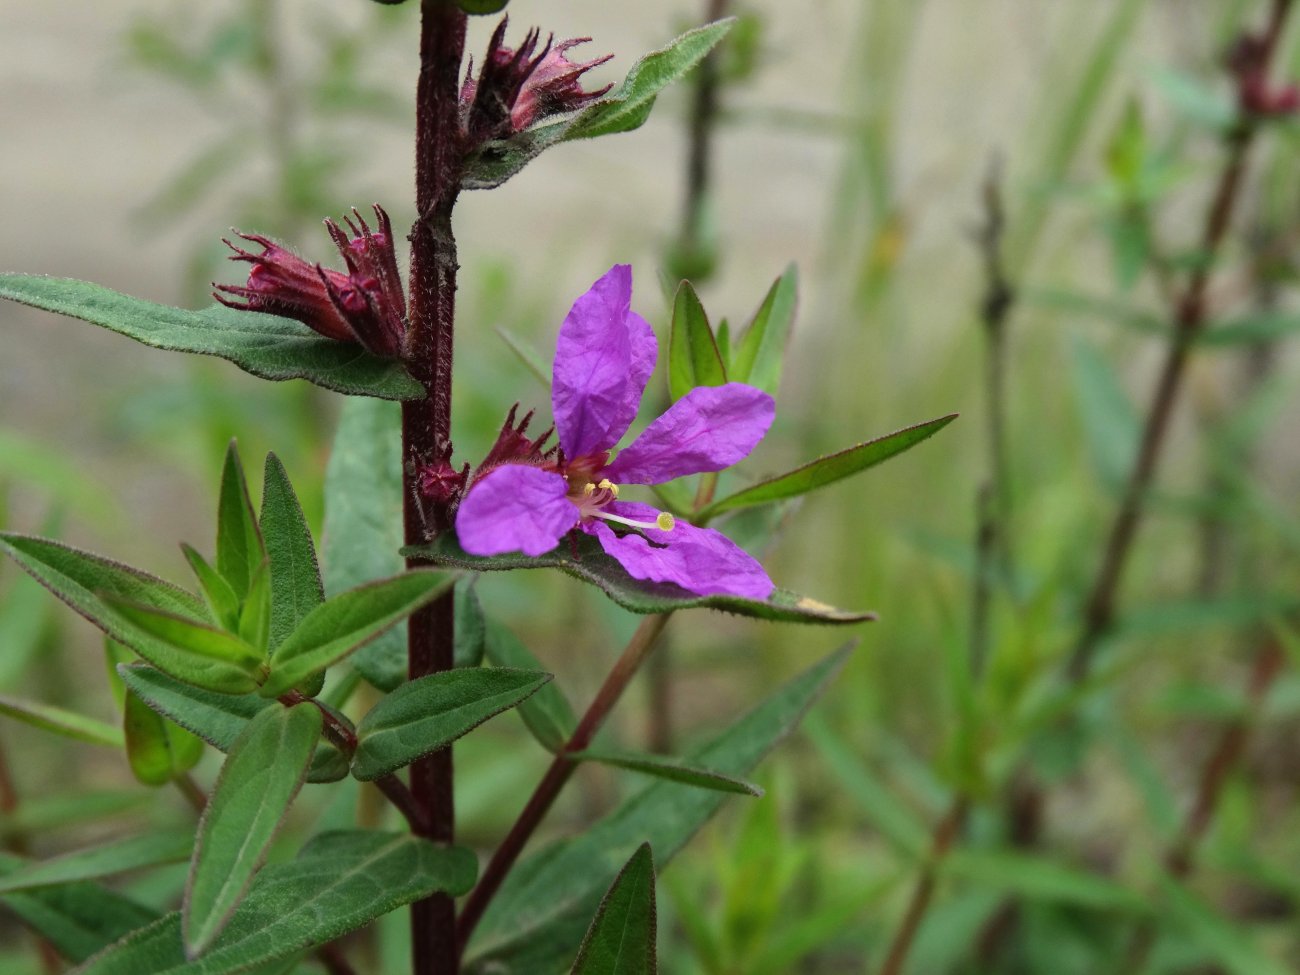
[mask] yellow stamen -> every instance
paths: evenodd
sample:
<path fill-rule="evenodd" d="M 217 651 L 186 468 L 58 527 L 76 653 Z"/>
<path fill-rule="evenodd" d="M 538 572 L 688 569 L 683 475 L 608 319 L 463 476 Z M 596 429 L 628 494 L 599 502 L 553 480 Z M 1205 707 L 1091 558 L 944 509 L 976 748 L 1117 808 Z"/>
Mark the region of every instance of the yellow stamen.
<path fill-rule="evenodd" d="M 675 520 L 672 514 L 665 512 L 660 512 L 656 519 L 656 524 L 659 529 L 665 531 L 671 531 L 675 525 Z"/>
<path fill-rule="evenodd" d="M 589 497 L 595 492 L 596 488 L 595 483 L 587 482 L 583 489 L 584 496 Z"/>

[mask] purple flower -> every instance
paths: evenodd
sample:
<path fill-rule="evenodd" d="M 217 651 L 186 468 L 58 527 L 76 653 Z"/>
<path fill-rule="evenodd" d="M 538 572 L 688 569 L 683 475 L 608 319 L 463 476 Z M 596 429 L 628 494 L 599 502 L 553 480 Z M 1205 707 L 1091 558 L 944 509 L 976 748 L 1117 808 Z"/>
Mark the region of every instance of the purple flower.
<path fill-rule="evenodd" d="M 651 327 L 630 308 L 632 280 L 630 267 L 618 264 L 576 301 L 560 329 L 553 369 L 552 404 L 560 448 L 543 454 L 541 448 L 549 433 L 534 441 L 523 437 L 528 417 L 515 430 L 512 413 L 488 460 L 478 471 L 456 514 L 456 527 L 461 546 L 472 555 L 487 556 L 519 551 L 533 558 L 554 549 L 574 528 L 593 536 L 634 578 L 673 583 L 699 595 L 726 594 L 765 600 L 775 588 L 759 563 L 719 532 L 680 522 L 646 504 L 618 501 L 621 484 L 656 484 L 691 474 L 719 471 L 744 459 L 764 436 L 774 418 L 774 400 L 764 392 L 740 383 L 693 389 L 661 415 L 611 461 L 609 455 L 631 424 L 657 357 L 657 343 Z"/>
<path fill-rule="evenodd" d="M 240 237 L 263 248 L 258 255 L 224 240 L 235 253 L 231 259 L 252 264 L 245 286 L 215 285 L 214 298 L 229 307 L 274 314 L 297 319 L 328 338 L 358 343 L 374 354 L 392 358 L 401 354 L 405 330 L 406 305 L 395 256 L 391 223 L 382 208 L 374 206 L 379 228 L 373 231 L 356 210 L 345 220 L 351 237 L 331 219 L 324 221 L 349 270 L 346 274 L 311 263 L 262 235 L 240 233 Z"/>

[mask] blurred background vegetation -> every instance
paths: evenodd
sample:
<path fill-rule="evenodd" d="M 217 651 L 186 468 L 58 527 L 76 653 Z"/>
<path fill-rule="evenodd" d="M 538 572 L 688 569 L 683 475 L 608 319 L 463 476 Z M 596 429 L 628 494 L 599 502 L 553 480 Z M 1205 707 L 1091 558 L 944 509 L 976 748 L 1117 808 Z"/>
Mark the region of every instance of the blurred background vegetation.
<path fill-rule="evenodd" d="M 596 72 L 600 84 L 712 8 L 742 17 L 718 64 L 709 174 L 686 203 L 699 77 L 670 92 L 640 133 L 555 150 L 498 193 L 467 195 L 458 212 L 462 266 L 455 439 L 463 459 L 480 457 L 512 401 L 546 408 L 547 393 L 499 336 L 498 326 L 547 351 L 568 303 L 615 260 L 635 265 L 638 309 L 663 332 L 677 277 L 691 275 L 712 315 L 743 324 L 789 261 L 800 266 L 800 309 L 774 430 L 740 476 L 756 476 L 953 410 L 963 419 L 902 459 L 806 499 L 766 548 L 768 571 L 781 584 L 839 605 L 880 610 L 849 667 L 800 735 L 765 764 L 766 800 L 733 802 L 661 878 L 663 969 L 711 974 L 878 971 L 923 876 L 934 885 L 903 971 L 923 973 L 1288 972 L 1300 967 L 1300 693 L 1296 555 L 1299 543 L 1294 257 L 1300 226 L 1299 127 L 1282 119 L 1263 132 L 1208 294 L 1210 340 L 1199 344 L 1120 596 L 1118 620 L 1086 682 L 1060 678 L 1129 468 L 1171 320 L 1170 297 L 1204 257 L 1198 244 L 1236 104 L 1221 58 L 1242 29 L 1263 23 L 1262 0 L 682 2 L 649 5 L 513 0 L 513 37 L 534 23 L 617 59 Z M 210 280 L 237 281 L 219 243 L 231 225 L 281 238 L 314 259 L 331 257 L 320 219 L 377 201 L 409 224 L 415 8 L 345 0 L 108 1 L 67 6 L 0 0 L 0 184 L 6 218 L 0 268 L 85 278 L 161 302 L 204 303 Z M 179 539 L 207 548 L 223 446 L 235 435 L 249 464 L 272 448 L 284 459 L 316 529 L 337 400 L 303 384 L 265 385 L 218 363 L 162 355 L 69 321 L 10 306 L 0 309 L 0 518 L 8 528 L 49 533 L 179 579 Z M 838 634 L 712 617 L 669 628 L 669 652 L 615 721 L 622 741 L 679 749 L 836 644 Z M 47 855 L 139 824 L 184 822 L 184 801 L 135 786 L 120 757 L 4 720 L 0 836 L 12 851 Z M 0 566 L 0 693 L 116 719 L 96 634 L 9 565 Z M 527 575 L 479 583 L 487 611 L 519 630 L 581 707 L 636 621 L 572 581 Z M 486 849 L 498 839 L 548 758 L 508 717 L 457 745 L 459 820 L 464 839 Z M 553 835 L 579 829 L 638 783 L 610 770 L 586 768 L 547 825 Z M 1162 867 L 1218 766 L 1207 823 L 1185 875 Z M 1005 350 L 1004 448 L 990 451 L 989 336 Z M 376 971 L 402 971 L 403 917 L 368 942 Z M 42 971 L 21 932 L 3 915 L 4 972 Z M 182 865 L 127 884 L 142 901 L 167 902 L 184 876 Z M 1011 302 L 990 328 L 988 258 L 996 252 Z M 1279 75 L 1300 75 L 1300 28 L 1284 36 Z M 950 850 L 933 856 L 931 835 L 960 806 Z M 997 540 L 979 545 L 980 511 L 996 513 Z M 475 20 L 468 50 L 481 52 L 492 23 Z M 299 818 L 339 814 L 303 801 Z"/>

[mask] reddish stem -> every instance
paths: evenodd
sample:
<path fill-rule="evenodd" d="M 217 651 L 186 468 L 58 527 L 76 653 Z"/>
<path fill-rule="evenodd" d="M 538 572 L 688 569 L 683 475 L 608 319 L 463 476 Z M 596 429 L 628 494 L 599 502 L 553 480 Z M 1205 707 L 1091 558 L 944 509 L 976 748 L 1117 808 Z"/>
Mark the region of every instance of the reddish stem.
<path fill-rule="evenodd" d="M 672 613 L 649 616 L 641 623 L 610 672 L 567 743 L 558 753 L 505 838 L 494 854 L 478 883 L 463 906 L 458 929 L 459 946 L 463 949 L 480 919 L 529 839 L 578 765 L 567 756 L 587 748 L 649 653 Z"/>

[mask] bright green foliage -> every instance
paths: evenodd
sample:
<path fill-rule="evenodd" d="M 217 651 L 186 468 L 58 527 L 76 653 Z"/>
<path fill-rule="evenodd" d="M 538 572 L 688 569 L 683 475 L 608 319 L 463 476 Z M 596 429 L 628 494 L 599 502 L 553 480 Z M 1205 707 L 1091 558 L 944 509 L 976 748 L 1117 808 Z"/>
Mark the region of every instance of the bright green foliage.
<path fill-rule="evenodd" d="M 720 386 L 728 381 L 727 371 L 710 323 L 698 296 L 689 281 L 683 281 L 679 287 L 674 300 L 670 331 L 668 362 L 668 384 L 671 398 L 676 401 L 696 386 Z"/>
<path fill-rule="evenodd" d="M 137 695 L 128 689 L 123 700 L 123 729 L 128 760 L 132 771 L 138 781 L 144 784 L 158 786 L 167 784 L 185 773 L 199 761 L 203 753 L 203 740 L 157 713 Z"/>
<path fill-rule="evenodd" d="M 158 713 L 193 733 L 221 751 L 228 752 L 249 722 L 265 709 L 277 705 L 254 693 L 239 695 L 211 692 L 179 681 L 152 667 L 141 665 L 118 665 L 117 670 L 127 687 Z M 321 740 L 307 776 L 307 782 L 324 782 L 335 781 L 347 775 L 348 760 L 326 740 Z"/>
<path fill-rule="evenodd" d="M 277 706 L 265 709 L 252 720 L 232 746 L 201 819 L 183 907 L 183 928 L 188 957 L 201 955 L 221 931 L 250 884 L 302 783 L 323 725 L 322 713 L 315 705 L 305 704 L 291 708 Z"/>
<path fill-rule="evenodd" d="M 724 792 L 759 797 L 763 796 L 763 790 L 757 786 L 739 779 L 707 769 L 693 767 L 660 757 L 640 755 L 597 749 L 588 749 L 578 752 L 567 753 L 566 757 L 576 761 L 591 761 L 660 778 L 687 785 Z"/>
<path fill-rule="evenodd" d="M 428 572 L 408 572 L 383 581 L 364 585 L 332 597 L 311 611 L 300 624 L 275 650 L 270 661 L 271 672 L 260 692 L 265 696 L 276 697 L 341 659 L 383 631 L 448 590 L 455 579 L 450 575 Z"/>
<path fill-rule="evenodd" d="M 115 640 L 131 648 L 150 663 L 186 682 L 226 693 L 245 693 L 253 687 L 247 670 L 224 659 L 202 656 L 178 649 L 146 631 L 112 608 L 100 595 L 112 597 L 201 624 L 206 617 L 206 608 L 196 597 L 156 577 L 90 553 L 40 538 L 4 533 L 0 535 L 0 546 L 35 578 Z"/>
<path fill-rule="evenodd" d="M 0 903 L 17 915 L 73 962 L 81 962 L 129 933 L 156 920 L 157 913 L 113 891 L 92 882 L 73 882 L 57 886 L 0 895 Z M 0 877 L 26 868 L 26 860 L 7 853 L 0 853 Z"/>
<path fill-rule="evenodd" d="M 721 40 L 730 28 L 732 21 L 725 20 L 686 32 L 662 49 L 646 55 L 634 65 L 622 83 L 611 92 L 569 117 L 535 126 L 504 140 L 490 142 L 468 161 L 462 183 L 468 189 L 489 189 L 500 185 L 520 171 L 541 152 L 562 142 L 625 132 L 639 128 L 648 118 L 658 93 L 697 65 Z"/>
<path fill-rule="evenodd" d="M 730 362 L 730 376 L 733 380 L 747 383 L 763 390 L 773 396 L 777 394 L 787 346 L 792 328 L 797 306 L 798 276 L 796 268 L 792 263 L 771 287 L 747 329 L 730 343 L 734 346 Z"/>
<path fill-rule="evenodd" d="M 1179 937 L 1190 940 L 1204 952 L 1207 960 L 1212 960 L 1232 975 L 1287 975 L 1293 971 L 1293 967 L 1277 960 L 1261 949 L 1243 926 L 1224 916 L 1174 880 L 1162 876 L 1160 886 L 1168 912 L 1167 917 Z"/>
<path fill-rule="evenodd" d="M 713 608 L 762 619 L 807 623 L 852 624 L 874 619 L 873 613 L 844 611 L 782 589 L 776 589 L 766 602 L 727 595 L 698 596 L 671 584 L 661 584 L 634 579 L 588 535 L 582 534 L 572 545 L 563 544 L 543 556 L 532 558 L 519 554 L 485 557 L 473 556 L 463 551 L 451 533 L 445 533 L 434 543 L 403 549 L 404 553 L 441 565 L 473 571 L 493 571 L 533 568 L 558 568 L 577 579 L 597 586 L 616 603 L 636 613 L 648 614 L 700 607 Z"/>
<path fill-rule="evenodd" d="M 498 326 L 496 332 L 511 351 L 544 388 L 549 389 L 551 382 L 551 366 L 545 355 L 530 342 L 504 327 Z"/>
<path fill-rule="evenodd" d="M 561 751 L 576 727 L 576 718 L 569 702 L 556 682 L 552 681 L 543 685 L 530 696 L 518 704 L 518 712 L 527 728 L 542 746 L 553 753 Z M 508 628 L 492 619 L 486 623 L 486 657 L 497 667 L 536 671 L 543 669 L 541 663 Z"/>
<path fill-rule="evenodd" d="M 943 863 L 943 873 L 965 879 L 1000 891 L 1019 894 L 1027 899 L 1065 904 L 1074 907 L 1107 910 L 1138 916 L 1146 915 L 1152 909 L 1148 898 L 1114 881 L 1082 869 L 1054 862 L 1048 858 L 1007 850 L 983 850 L 964 849 L 951 852 Z"/>
<path fill-rule="evenodd" d="M 0 879 L 0 895 L 102 878 L 157 865 L 182 862 L 189 858 L 193 842 L 192 831 L 154 832 L 113 841 L 103 845 L 78 850 L 43 861 L 28 863 L 6 872 Z"/>
<path fill-rule="evenodd" d="M 386 913 L 438 890 L 456 896 L 470 889 L 477 873 L 473 853 L 458 847 L 441 847 L 410 835 L 349 831 L 322 834 L 313 838 L 294 861 L 264 868 L 220 935 L 201 958 L 188 962 L 182 946 L 180 916 L 177 912 L 139 930 L 90 961 L 77 975 L 233 975 L 334 939 Z"/>
<path fill-rule="evenodd" d="M 467 668 L 432 674 L 405 683 L 383 698 L 360 722 L 357 729 L 358 744 L 352 772 L 360 780 L 371 780 L 391 772 L 453 742 L 493 716 L 515 706 L 551 679 L 550 673 L 492 668 Z"/>
<path fill-rule="evenodd" d="M 333 594 L 402 572 L 403 563 L 398 551 L 403 543 L 400 441 L 400 408 L 395 404 L 372 399 L 349 398 L 344 405 L 326 473 L 323 564 L 326 592 Z M 407 626 L 403 621 L 372 641 L 352 656 L 352 663 L 369 682 L 382 690 L 391 690 L 407 677 Z"/>
<path fill-rule="evenodd" d="M 699 518 L 706 520 L 724 512 L 769 503 L 800 496 L 872 467 L 907 450 L 936 433 L 955 419 L 957 414 L 949 415 L 897 431 L 874 440 L 859 444 L 813 461 L 785 474 L 768 479 L 714 502 L 701 512 Z"/>
<path fill-rule="evenodd" d="M 181 548 L 199 583 L 201 593 L 214 621 L 227 630 L 237 630 L 240 612 L 240 598 L 222 575 L 195 549 L 186 543 L 182 543 Z"/>
<path fill-rule="evenodd" d="M 256 678 L 264 663 L 263 654 L 242 636 L 181 615 L 161 611 L 133 602 L 106 595 L 102 598 L 113 610 L 151 636 L 182 655 L 190 655 L 200 660 L 211 660 L 224 662 L 241 669 L 249 676 L 247 689 L 256 686 Z M 249 599 L 246 605 L 256 605 L 256 600 Z"/>
<path fill-rule="evenodd" d="M 271 616 L 271 576 L 269 562 L 265 560 L 257 568 L 251 578 L 248 593 L 241 608 L 237 635 L 253 649 L 259 660 L 264 660 L 269 640 Z"/>
<path fill-rule="evenodd" d="M 248 490 L 246 479 L 236 445 L 233 440 L 228 447 L 222 473 L 219 495 L 216 546 L 218 570 L 228 583 L 241 603 L 247 598 L 255 576 L 266 559 L 264 544 Z"/>
<path fill-rule="evenodd" d="M 623 803 L 617 810 L 579 836 L 543 850 L 521 863 L 508 877 L 469 944 L 465 969 L 467 975 L 522 975 L 559 968 L 574 956 L 583 932 L 602 895 L 601 878 L 617 867 L 639 843 L 648 842 L 666 863 L 717 810 L 726 797 L 722 793 L 658 781 Z M 691 763 L 731 776 L 743 775 L 794 728 L 801 716 L 825 689 L 848 657 L 846 647 L 799 675 L 691 757 Z"/>
<path fill-rule="evenodd" d="M 260 521 L 270 568 L 270 594 L 269 647 L 273 650 L 315 608 L 324 601 L 324 592 L 316 557 L 315 547 L 303 512 L 283 465 L 274 454 L 267 454 Z"/>
<path fill-rule="evenodd" d="M 653 975 L 657 972 L 655 878 L 653 857 L 649 843 L 643 843 L 617 876 L 601 902 L 573 965 L 572 975 Z"/>
<path fill-rule="evenodd" d="M 454 665 L 458 668 L 477 667 L 481 665 L 486 647 L 486 622 L 480 602 L 474 588 L 475 577 L 456 579 L 454 591 L 454 613 L 455 629 L 453 653 Z"/>
<path fill-rule="evenodd" d="M 52 733 L 86 743 L 120 749 L 124 743 L 121 731 L 109 724 L 56 706 L 0 695 L 0 714 Z"/>
<path fill-rule="evenodd" d="M 325 338 L 297 321 L 260 313 L 255 314 L 215 305 L 198 312 L 171 307 L 128 296 L 89 282 L 20 274 L 0 274 L 0 297 L 102 326 L 156 348 L 223 357 L 251 374 L 274 381 L 301 378 L 339 392 L 393 399 L 413 398 L 424 392 L 399 363 L 369 355 L 354 345 Z"/>

